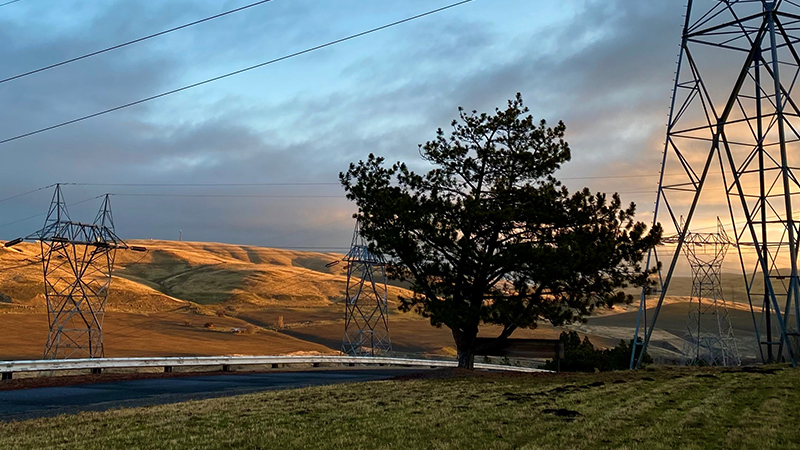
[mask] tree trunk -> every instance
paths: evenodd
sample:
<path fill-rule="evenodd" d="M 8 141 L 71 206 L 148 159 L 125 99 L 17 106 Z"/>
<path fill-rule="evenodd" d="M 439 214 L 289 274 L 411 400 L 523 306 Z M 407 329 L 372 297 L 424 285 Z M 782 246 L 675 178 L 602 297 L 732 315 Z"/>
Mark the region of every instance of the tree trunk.
<path fill-rule="evenodd" d="M 453 329 L 453 335 L 457 350 L 458 358 L 458 368 L 473 370 L 474 366 L 475 349 L 474 347 L 477 334 L 477 328 L 473 331 L 467 331 L 457 330 Z"/>

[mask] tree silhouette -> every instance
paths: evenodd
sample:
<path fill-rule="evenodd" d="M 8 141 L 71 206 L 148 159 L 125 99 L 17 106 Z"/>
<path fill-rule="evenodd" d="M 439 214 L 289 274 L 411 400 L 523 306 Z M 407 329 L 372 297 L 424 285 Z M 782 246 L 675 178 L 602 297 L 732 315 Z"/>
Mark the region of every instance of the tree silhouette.
<path fill-rule="evenodd" d="M 660 226 L 649 230 L 642 222 L 634 222 L 635 204 L 623 209 L 618 195 L 592 194 L 587 188 L 571 195 L 553 175 L 570 157 L 570 148 L 564 140 L 565 124 L 548 127 L 545 121 L 534 122 L 519 93 L 504 110 L 497 109 L 493 115 L 459 109 L 459 118 L 453 121 L 449 137 L 439 128 L 435 139 L 420 146 L 420 156 L 433 167 L 426 174 L 417 174 L 402 162 L 386 167 L 383 158 L 370 154 L 366 161 L 354 162 L 340 178 L 349 199 L 356 202 L 363 235 L 373 242 L 372 246 L 390 259 L 389 275 L 410 283 L 413 296 L 401 298 L 401 310 L 418 312 L 437 327 L 446 326 L 452 330 L 461 367 L 473 368 L 476 338 L 481 324 L 502 325 L 498 339 L 507 339 L 518 328 L 534 328 L 544 320 L 557 326 L 582 319 L 597 307 L 631 299 L 621 289 L 646 282 L 648 276 L 639 265 L 645 252 L 660 241 Z"/>

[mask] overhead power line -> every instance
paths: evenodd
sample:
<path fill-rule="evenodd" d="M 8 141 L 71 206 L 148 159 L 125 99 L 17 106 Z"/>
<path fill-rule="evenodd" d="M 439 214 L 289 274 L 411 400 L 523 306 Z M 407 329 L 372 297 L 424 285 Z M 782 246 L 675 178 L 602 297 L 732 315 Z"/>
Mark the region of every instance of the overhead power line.
<path fill-rule="evenodd" d="M 106 187 L 290 187 L 313 186 L 340 186 L 339 182 L 273 182 L 269 183 L 59 183 L 63 186 Z M 629 178 L 646 178 L 658 176 L 658 173 L 653 174 L 620 176 L 599 176 L 569 177 L 559 178 L 559 180 L 583 180 L 606 179 Z M 21 197 L 54 187 L 56 183 L 37 188 L 29 191 L 5 198 L 0 199 L 0 203 Z M 626 191 L 618 192 L 627 194 L 634 193 L 655 193 L 657 190 L 638 190 L 636 191 Z"/>
<path fill-rule="evenodd" d="M 6 227 L 15 224 L 34 219 L 39 217 L 46 216 L 46 213 L 41 213 L 21 219 L 15 221 L 2 224 L 0 228 Z M 93 200 L 101 198 L 105 196 L 105 194 L 96 196 L 67 205 L 69 207 L 76 206 Z"/>
<path fill-rule="evenodd" d="M 18 2 L 22 0 L 10 0 L 12 1 L 8 1 L 1 3 L 0 2 L 0 7 L 8 5 Z"/>
<path fill-rule="evenodd" d="M 279 182 L 273 183 L 60 183 L 64 186 L 87 186 L 110 187 L 256 187 L 279 186 L 339 186 L 341 183 L 319 182 L 289 182 L 285 183 Z"/>
<path fill-rule="evenodd" d="M 165 92 L 98 112 L 12 137 L 0 140 L 0 144 L 3 144 L 90 119 L 123 109 L 141 104 L 223 79 L 259 68 L 325 48 L 406 23 L 440 12 L 474 1 L 475 0 L 463 0 L 452 4 L 371 29 L 287 55 L 231 72 Z"/>
<path fill-rule="evenodd" d="M 344 195 L 269 195 L 247 194 L 232 194 L 228 195 L 224 194 L 170 194 L 148 193 L 115 193 L 109 195 L 124 197 L 160 197 L 205 198 L 338 198 L 345 199 Z"/>
<path fill-rule="evenodd" d="M 52 185 L 45 186 L 32 190 L 19 194 L 12 196 L 6 198 L 0 199 L 0 203 L 25 196 L 33 193 L 37 192 L 54 187 L 56 185 L 54 184 L 50 184 Z"/>
<path fill-rule="evenodd" d="M 296 182 L 294 183 L 59 183 L 63 186 L 112 187 L 244 187 L 295 186 L 339 186 L 339 183 L 332 183 Z M 57 185 L 54 183 L 49 185 L 41 187 L 8 197 L 0 199 L 0 203 L 8 201 L 52 188 Z M 117 194 L 120 195 L 135 195 L 133 194 Z"/>
<path fill-rule="evenodd" d="M 96 51 L 77 57 L 69 59 L 37 69 L 6 78 L 0 80 L 0 84 L 45 71 L 108 52 L 157 37 L 209 21 L 272 1 L 273 0 L 262 0 L 256 2 L 195 21 L 159 32 Z M 14 2 L 0 4 L 1 7 Z"/>

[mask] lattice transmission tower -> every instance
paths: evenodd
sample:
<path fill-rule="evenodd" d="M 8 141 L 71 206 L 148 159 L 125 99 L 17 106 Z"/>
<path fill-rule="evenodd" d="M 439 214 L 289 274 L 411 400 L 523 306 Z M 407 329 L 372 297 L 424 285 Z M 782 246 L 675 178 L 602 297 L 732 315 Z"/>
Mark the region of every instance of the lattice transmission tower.
<path fill-rule="evenodd" d="M 693 365 L 698 364 L 732 366 L 741 365 L 741 358 L 723 293 L 721 280 L 722 276 L 722 264 L 729 248 L 733 245 L 722 224 L 718 222 L 717 231 L 713 233 L 697 233 L 689 232 L 684 238 L 683 250 L 691 268 L 692 276 L 692 285 L 683 350 L 683 356 L 686 364 Z M 664 239 L 664 244 L 675 244 L 679 241 L 677 235 Z"/>
<path fill-rule="evenodd" d="M 660 255 L 656 249 L 647 257 L 648 268 L 662 262 L 655 292 L 658 303 L 648 314 L 647 289 L 642 292 L 631 361 L 631 367 L 639 366 L 650 340 L 679 258 L 691 230 L 713 228 L 713 216 L 729 216 L 732 240 L 736 245 L 755 330 L 758 357 L 763 361 L 789 360 L 796 365 L 798 355 L 797 340 L 800 314 L 798 272 L 798 228 L 794 209 L 800 185 L 794 173 L 800 161 L 800 113 L 794 92 L 800 76 L 800 57 L 797 43 L 800 36 L 800 6 L 794 1 L 733 0 L 688 0 L 664 150 L 654 222 L 661 222 L 666 232 L 673 228 L 678 238 L 672 254 Z"/>
<path fill-rule="evenodd" d="M 345 329 L 342 347 L 342 353 L 357 356 L 372 356 L 389 353 L 392 349 L 389 332 L 386 275 L 385 268 L 386 262 L 382 255 L 372 252 L 360 232 L 360 226 L 357 220 L 350 249 L 344 260 L 347 264 L 347 280 L 345 296 Z"/>
<path fill-rule="evenodd" d="M 43 228 L 25 239 L 38 240 L 41 247 L 46 301 L 48 313 L 49 331 L 43 359 L 93 358 L 104 357 L 103 334 L 103 324 L 113 268 L 117 249 L 147 250 L 141 246 L 129 246 L 116 235 L 110 204 L 110 195 L 105 195 L 100 209 L 93 223 L 89 224 L 71 221 L 60 185 L 56 186 Z M 22 242 L 21 238 L 8 244 Z"/>

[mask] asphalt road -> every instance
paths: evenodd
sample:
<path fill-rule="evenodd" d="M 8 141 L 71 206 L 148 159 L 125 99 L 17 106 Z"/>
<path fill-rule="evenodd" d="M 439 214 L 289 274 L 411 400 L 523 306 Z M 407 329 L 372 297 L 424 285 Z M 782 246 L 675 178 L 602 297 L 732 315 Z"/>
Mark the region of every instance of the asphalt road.
<path fill-rule="evenodd" d="M 60 387 L 51 387 L 4 391 L 0 391 L 0 421 L 22 420 L 34 418 L 56 416 L 62 414 L 72 414 L 84 411 L 102 411 L 115 408 L 144 406 L 242 394 L 271 390 L 387 379 L 399 375 L 424 371 L 418 369 L 387 369 L 335 370 L 299 372 L 254 373 L 146 379 Z"/>

